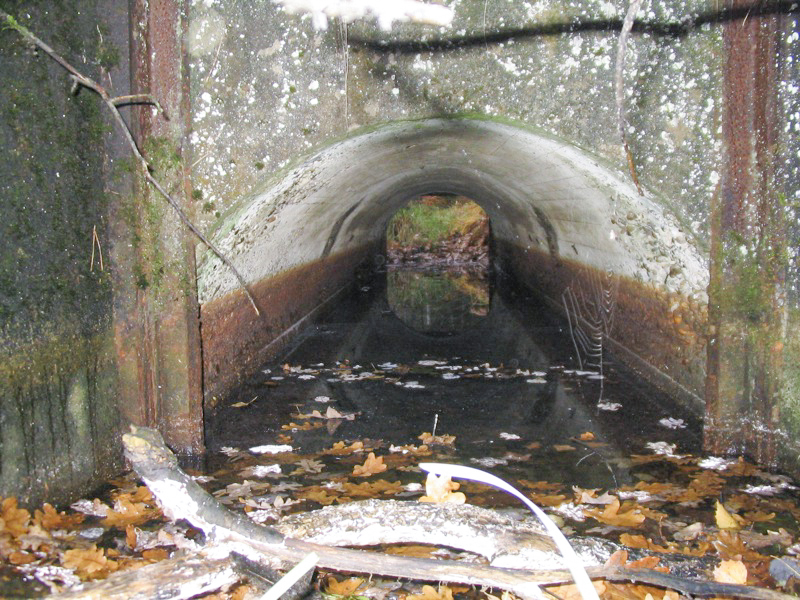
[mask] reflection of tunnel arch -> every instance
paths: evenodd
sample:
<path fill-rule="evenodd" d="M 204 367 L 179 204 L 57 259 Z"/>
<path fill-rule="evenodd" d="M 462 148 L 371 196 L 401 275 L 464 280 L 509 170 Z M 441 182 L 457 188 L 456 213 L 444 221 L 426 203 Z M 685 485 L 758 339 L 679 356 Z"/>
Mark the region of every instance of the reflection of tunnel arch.
<path fill-rule="evenodd" d="M 238 210 L 221 224 L 214 238 L 243 274 L 262 307 L 262 316 L 256 318 L 230 272 L 212 255 L 205 256 L 197 271 L 203 322 L 203 347 L 207 397 L 222 390 L 274 353 L 292 328 L 351 279 L 357 266 L 381 251 L 386 222 L 408 198 L 435 189 L 472 198 L 488 212 L 498 256 L 497 267 L 557 302 L 566 284 L 580 283 L 582 269 L 611 270 L 625 277 L 624 298 L 617 306 L 624 315 L 616 323 L 637 323 L 637 330 L 614 335 L 644 369 L 651 367 L 690 396 L 700 397 L 704 351 L 701 340 L 692 345 L 675 338 L 667 314 L 678 298 L 691 308 L 706 285 L 707 272 L 703 258 L 656 202 L 641 196 L 618 175 L 568 144 L 521 129 L 490 122 L 462 120 L 396 123 L 333 145 L 240 202 Z"/>

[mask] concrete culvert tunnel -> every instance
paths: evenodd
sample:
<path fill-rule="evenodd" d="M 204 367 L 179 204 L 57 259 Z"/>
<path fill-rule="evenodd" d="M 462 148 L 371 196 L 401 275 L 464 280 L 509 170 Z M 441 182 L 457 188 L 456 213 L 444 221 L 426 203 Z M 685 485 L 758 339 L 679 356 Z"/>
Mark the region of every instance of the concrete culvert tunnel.
<path fill-rule="evenodd" d="M 599 288 L 614 290 L 613 319 L 595 330 L 614 359 L 702 419 L 704 452 L 740 456 L 797 474 L 800 399 L 798 281 L 798 122 L 796 4 L 781 2 L 758 8 L 708 9 L 673 1 L 642 9 L 627 40 L 627 59 L 616 67 L 625 6 L 579 0 L 565 16 L 562 4 L 445 0 L 455 19 L 449 29 L 404 22 L 387 31 L 369 19 L 324 29 L 272 2 L 162 0 L 126 5 L 102 0 L 69 7 L 24 1 L 14 17 L 119 98 L 156 98 L 164 111 L 126 105 L 118 122 L 88 89 L 75 96 L 65 95 L 63 73 L 46 53 L 33 57 L 15 27 L 0 34 L 2 140 L 0 245 L 0 494 L 28 503 L 70 501 L 125 469 L 119 438 L 131 423 L 157 428 L 180 454 L 204 456 L 208 421 L 264 365 L 293 351 L 328 311 L 369 309 L 346 302 L 354 283 L 373 273 L 390 218 L 411 199 L 424 194 L 457 194 L 476 201 L 491 220 L 491 272 L 510 289 L 523 290 L 561 318 L 561 337 L 571 342 L 572 317 L 588 320 Z M 486 319 L 469 334 L 485 349 L 516 333 L 491 311 L 511 304 L 499 294 Z M 172 206 L 129 164 L 134 139 L 162 187 L 173 195 Z M 255 312 L 233 271 L 201 243 L 206 234 L 242 275 L 260 313 Z M 446 348 L 448 339 L 428 335 L 425 348 Z M 619 136 L 621 113 L 627 122 L 628 154 Z M 356 345 L 372 340 L 359 329 L 347 339 Z M 389 321 L 375 303 L 375 323 Z M 68 23 L 69 36 L 49 40 Z M 535 352 L 520 331 L 519 347 Z M 128 120 L 132 137 L 116 127 Z M 624 103 L 615 93 L 621 79 Z"/>
<path fill-rule="evenodd" d="M 428 193 L 455 193 L 474 199 L 489 215 L 493 241 L 492 266 L 520 286 L 534 290 L 557 310 L 563 308 L 566 290 L 590 289 L 598 273 L 618 280 L 613 331 L 606 332 L 615 355 L 673 396 L 701 412 L 704 380 L 707 268 L 702 250 L 669 213 L 594 159 L 573 146 L 535 132 L 493 122 L 461 119 L 409 122 L 390 125 L 330 146 L 240 202 L 215 233 L 214 240 L 244 275 L 262 313 L 258 318 L 231 272 L 209 252 L 200 263 L 198 278 L 203 327 L 204 384 L 207 410 L 213 410 L 213 401 L 286 348 L 315 314 L 351 283 L 359 270 L 375 264 L 375 256 L 384 253 L 385 228 L 390 219 L 410 198 Z"/>

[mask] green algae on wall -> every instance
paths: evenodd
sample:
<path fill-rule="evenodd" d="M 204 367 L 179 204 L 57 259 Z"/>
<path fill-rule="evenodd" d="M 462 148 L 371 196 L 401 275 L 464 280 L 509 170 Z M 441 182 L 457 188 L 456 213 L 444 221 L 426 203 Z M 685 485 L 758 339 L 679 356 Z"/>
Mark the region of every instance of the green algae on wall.
<path fill-rule="evenodd" d="M 70 93 L 71 81 L 64 70 L 42 53 L 34 53 L 14 30 L 0 30 L 0 148 L 0 367 L 0 496 L 17 495 L 23 502 L 62 501 L 86 492 L 121 466 L 121 457 L 117 449 L 116 379 L 111 338 L 112 295 L 109 266 L 108 197 L 104 190 L 104 138 L 108 131 L 99 99 L 91 92 Z M 113 63 L 114 49 L 106 35 L 96 0 L 69 2 L 8 1 L 2 6 L 87 74 L 96 78 L 100 65 Z"/>

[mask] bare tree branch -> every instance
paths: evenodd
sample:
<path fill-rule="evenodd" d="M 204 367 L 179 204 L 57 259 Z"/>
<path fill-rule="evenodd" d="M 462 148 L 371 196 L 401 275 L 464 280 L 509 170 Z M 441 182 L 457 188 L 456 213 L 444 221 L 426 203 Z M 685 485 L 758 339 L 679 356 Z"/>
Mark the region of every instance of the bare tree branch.
<path fill-rule="evenodd" d="M 627 122 L 625 118 L 624 103 L 624 71 L 626 55 L 627 41 L 634 24 L 635 18 L 643 0 L 631 0 L 623 23 L 618 42 L 615 72 L 615 97 L 618 116 L 618 126 L 630 173 L 639 194 L 643 197 L 644 193 L 638 179 L 632 154 L 626 137 Z"/>
<path fill-rule="evenodd" d="M 81 73 L 49 46 L 5 11 L 0 10 L 0 17 L 3 21 L 3 27 L 17 32 L 28 42 L 39 48 L 69 73 L 77 89 L 84 87 L 98 94 L 111 112 L 133 153 L 140 165 L 145 178 L 165 199 L 172 207 L 186 227 L 216 255 L 234 274 L 247 296 L 256 314 L 261 314 L 243 277 L 231 262 L 191 221 L 178 203 L 153 176 L 151 166 L 141 152 L 127 124 L 118 110 L 118 106 L 130 104 L 149 104 L 155 106 L 163 115 L 163 110 L 158 102 L 149 95 L 143 94 L 128 96 L 112 97 L 103 86 Z"/>

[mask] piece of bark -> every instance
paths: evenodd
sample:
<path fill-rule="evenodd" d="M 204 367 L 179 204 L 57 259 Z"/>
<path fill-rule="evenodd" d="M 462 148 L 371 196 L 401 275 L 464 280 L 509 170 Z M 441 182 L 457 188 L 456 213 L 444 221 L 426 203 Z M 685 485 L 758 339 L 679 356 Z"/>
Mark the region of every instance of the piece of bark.
<path fill-rule="evenodd" d="M 524 599 L 542 597 L 540 585 L 554 585 L 572 582 L 569 571 L 496 568 L 450 561 L 402 557 L 350 549 L 329 547 L 283 536 L 278 530 L 256 524 L 243 515 L 233 513 L 224 507 L 178 467 L 176 458 L 164 443 L 159 433 L 153 429 L 132 427 L 132 432 L 123 436 L 126 456 L 137 473 L 150 489 L 169 518 L 186 520 L 203 531 L 221 553 L 237 552 L 257 561 L 298 563 L 307 553 L 316 552 L 320 558 L 318 567 L 337 571 L 491 587 L 507 590 Z M 699 596 L 730 596 L 760 600 L 787 600 L 794 597 L 771 590 L 740 585 L 688 580 L 650 570 L 613 567 L 591 567 L 587 570 L 592 578 L 647 583 Z"/>
<path fill-rule="evenodd" d="M 418 543 L 449 547 L 474 553 L 486 558 L 493 566 L 523 569 L 533 567 L 541 569 L 564 569 L 564 563 L 554 543 L 538 522 L 531 520 L 516 520 L 494 511 L 467 504 L 425 503 L 373 499 L 326 507 L 319 510 L 291 515 L 274 524 L 274 528 L 285 536 L 327 546 L 375 546 L 383 544 Z M 599 561 L 586 556 L 585 564 L 600 566 L 608 556 Z"/>
<path fill-rule="evenodd" d="M 242 577 L 233 558 L 229 557 L 213 560 L 201 554 L 166 559 L 137 569 L 132 569 L 115 573 L 103 580 L 82 584 L 80 589 L 72 589 L 57 595 L 58 600 L 150 600 L 154 598 L 177 600 L 188 599 L 200 594 L 212 592 L 237 583 Z"/>

